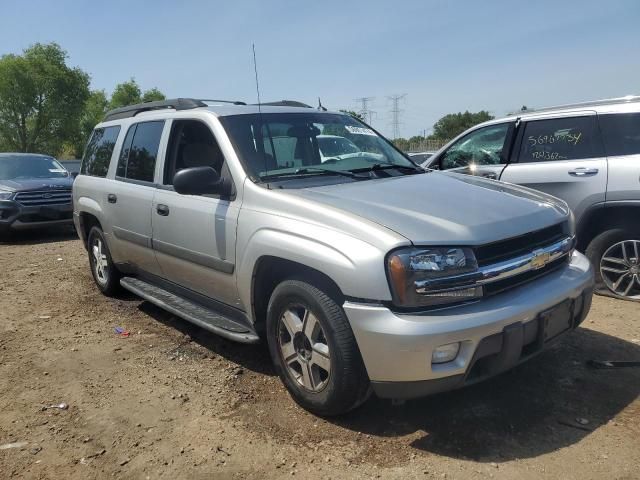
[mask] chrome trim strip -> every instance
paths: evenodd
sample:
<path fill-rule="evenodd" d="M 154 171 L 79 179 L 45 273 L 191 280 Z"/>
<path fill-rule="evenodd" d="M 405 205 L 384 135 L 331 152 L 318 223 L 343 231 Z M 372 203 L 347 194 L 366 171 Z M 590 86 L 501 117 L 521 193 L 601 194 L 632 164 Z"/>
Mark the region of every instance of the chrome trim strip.
<path fill-rule="evenodd" d="M 502 280 L 531 271 L 537 270 L 554 261 L 569 254 L 575 243 L 575 237 L 572 236 L 524 255 L 491 265 L 481 267 L 477 271 L 455 276 L 424 280 L 414 282 L 417 294 L 427 294 L 449 289 L 482 285 Z"/>

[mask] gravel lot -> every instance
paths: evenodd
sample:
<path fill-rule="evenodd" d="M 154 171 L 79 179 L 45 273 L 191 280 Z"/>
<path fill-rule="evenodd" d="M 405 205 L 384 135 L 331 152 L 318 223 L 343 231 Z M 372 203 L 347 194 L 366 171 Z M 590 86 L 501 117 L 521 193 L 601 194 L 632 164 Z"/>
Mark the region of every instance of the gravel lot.
<path fill-rule="evenodd" d="M 190 325 L 129 294 L 113 300 L 101 296 L 92 283 L 85 250 L 75 236 L 65 232 L 21 234 L 0 245 L 0 478 L 217 478 L 386 478 L 623 479 L 640 478 L 640 368 L 593 370 L 586 366 L 587 360 L 640 360 L 640 305 L 597 296 L 584 326 L 538 358 L 482 385 L 397 406 L 374 398 L 349 416 L 326 420 L 311 416 L 293 403 L 271 368 L 266 347 L 234 344 Z M 131 331 L 130 337 L 118 336 L 113 330 L 118 325 Z M 42 408 L 63 402 L 68 409 Z"/>

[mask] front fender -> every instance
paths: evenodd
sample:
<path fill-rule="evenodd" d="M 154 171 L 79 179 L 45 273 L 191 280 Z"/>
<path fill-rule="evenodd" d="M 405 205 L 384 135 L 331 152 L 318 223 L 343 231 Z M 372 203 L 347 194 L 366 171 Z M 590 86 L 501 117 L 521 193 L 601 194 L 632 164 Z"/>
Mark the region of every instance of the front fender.
<path fill-rule="evenodd" d="M 251 304 L 251 285 L 255 267 L 260 259 L 265 256 L 270 256 L 299 263 L 323 273 L 333 280 L 345 296 L 379 300 L 390 300 L 391 296 L 384 267 L 384 252 L 362 240 L 312 224 L 297 225 L 288 228 L 268 227 L 259 228 L 246 237 L 246 243 L 238 250 L 239 258 L 237 274 L 238 287 L 242 303 L 249 308 Z"/>

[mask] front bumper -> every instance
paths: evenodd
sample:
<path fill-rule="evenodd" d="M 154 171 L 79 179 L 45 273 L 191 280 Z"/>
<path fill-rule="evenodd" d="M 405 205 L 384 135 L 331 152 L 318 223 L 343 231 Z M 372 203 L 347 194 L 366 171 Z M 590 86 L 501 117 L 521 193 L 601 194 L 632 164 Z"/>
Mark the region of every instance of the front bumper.
<path fill-rule="evenodd" d="M 73 222 L 72 218 L 73 208 L 72 203 L 62 204 L 25 206 L 11 200 L 0 201 L 0 228 L 9 229 L 20 230 L 64 224 L 70 224 Z"/>
<path fill-rule="evenodd" d="M 383 306 L 345 302 L 344 308 L 355 336 L 374 390 L 378 396 L 385 398 L 406 399 L 454 389 L 477 382 L 511 368 L 541 351 L 546 344 L 578 326 L 586 316 L 590 308 L 593 289 L 593 271 L 589 262 L 581 253 L 574 252 L 570 262 L 559 269 L 531 282 L 477 302 L 422 313 L 402 314 L 394 312 Z M 431 359 L 434 348 L 460 341 L 460 351 L 453 361 L 441 364 L 432 364 Z M 553 332 L 553 339 L 544 337 Z"/>

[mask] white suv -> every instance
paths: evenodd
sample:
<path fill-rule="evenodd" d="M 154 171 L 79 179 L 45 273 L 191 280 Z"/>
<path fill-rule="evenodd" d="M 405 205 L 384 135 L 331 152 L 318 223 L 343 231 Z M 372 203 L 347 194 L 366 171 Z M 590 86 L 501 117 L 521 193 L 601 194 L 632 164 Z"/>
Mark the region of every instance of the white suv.
<path fill-rule="evenodd" d="M 599 293 L 640 301 L 640 145 L 640 97 L 629 97 L 554 107 L 515 115 L 483 123 L 463 133 L 441 149 L 422 166 L 434 169 L 450 170 L 523 185 L 545 192 L 565 200 L 574 212 L 577 224 L 578 248 L 586 253 L 596 270 L 596 288 Z"/>

